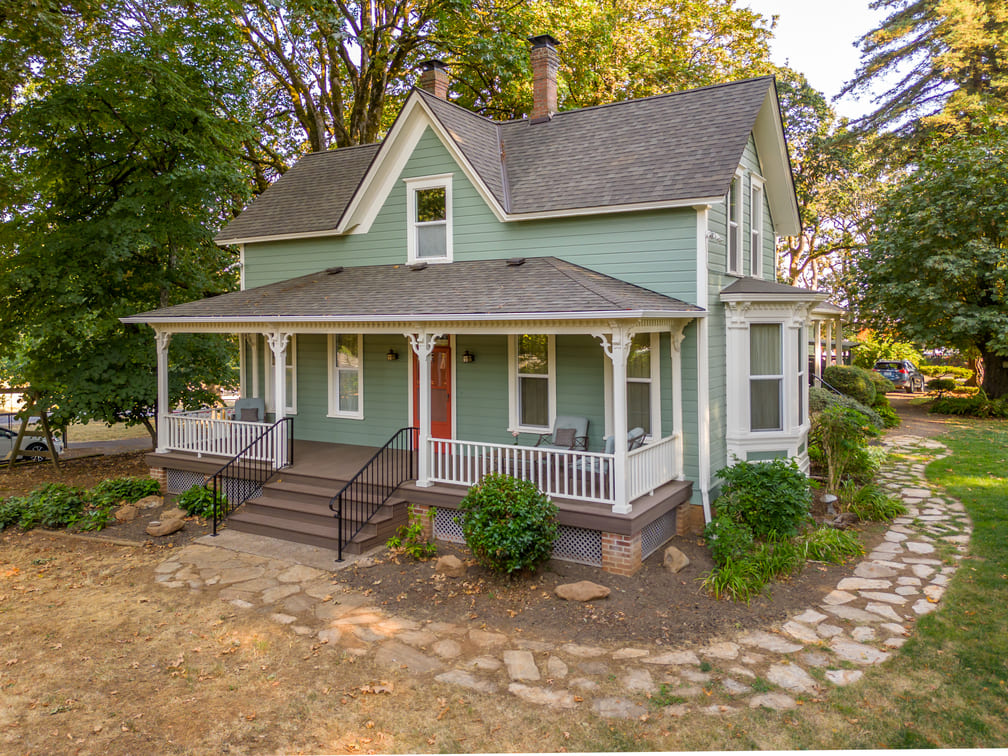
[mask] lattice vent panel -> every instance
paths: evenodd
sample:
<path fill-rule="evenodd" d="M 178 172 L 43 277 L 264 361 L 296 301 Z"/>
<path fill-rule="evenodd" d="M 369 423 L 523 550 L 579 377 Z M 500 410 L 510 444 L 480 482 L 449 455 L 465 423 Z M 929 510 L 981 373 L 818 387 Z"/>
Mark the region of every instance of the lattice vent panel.
<path fill-rule="evenodd" d="M 205 476 L 201 474 L 189 471 L 168 468 L 166 471 L 168 493 L 177 494 L 185 492 L 194 485 L 203 485 L 205 481 Z"/>
<path fill-rule="evenodd" d="M 676 515 L 674 510 L 661 516 L 642 530 L 641 537 L 642 559 L 645 559 L 664 545 L 676 532 Z"/>
<path fill-rule="evenodd" d="M 434 534 L 436 539 L 457 543 L 464 543 L 465 541 L 461 525 L 455 522 L 455 517 L 459 514 L 456 510 L 442 509 L 437 509 L 436 512 L 434 526 Z"/>

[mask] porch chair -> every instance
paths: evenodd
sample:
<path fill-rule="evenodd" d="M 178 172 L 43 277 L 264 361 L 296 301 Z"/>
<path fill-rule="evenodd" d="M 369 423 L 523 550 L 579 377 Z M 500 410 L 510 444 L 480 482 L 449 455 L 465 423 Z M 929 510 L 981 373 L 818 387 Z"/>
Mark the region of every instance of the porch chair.
<path fill-rule="evenodd" d="M 642 427 L 635 427 L 628 432 L 627 441 L 628 439 L 628 452 L 641 447 L 644 443 L 646 434 Z"/>
<path fill-rule="evenodd" d="M 589 419 L 585 417 L 573 416 L 557 416 L 552 433 L 540 434 L 535 446 L 549 449 L 580 450 L 587 450 L 588 432 Z"/>
<path fill-rule="evenodd" d="M 265 402 L 263 398 L 259 397 L 243 397 L 235 401 L 234 408 L 234 413 L 233 418 L 235 421 L 248 422 L 264 422 L 265 412 Z"/>

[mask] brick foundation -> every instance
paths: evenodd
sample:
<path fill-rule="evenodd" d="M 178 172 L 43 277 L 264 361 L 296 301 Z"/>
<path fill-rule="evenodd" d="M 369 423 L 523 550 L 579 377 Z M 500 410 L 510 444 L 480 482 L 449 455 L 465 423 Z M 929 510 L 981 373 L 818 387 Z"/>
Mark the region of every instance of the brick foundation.
<path fill-rule="evenodd" d="M 425 541 L 429 543 L 434 543 L 434 519 L 430 514 L 432 508 L 426 505 L 410 504 L 410 521 L 419 520 L 422 526 L 422 536 Z"/>
<path fill-rule="evenodd" d="M 601 536 L 602 544 L 602 567 L 603 571 L 619 575 L 630 576 L 636 573 L 642 566 L 642 548 L 640 532 L 631 536 L 602 532 Z"/>
<path fill-rule="evenodd" d="M 676 529 L 677 535 L 698 535 L 702 533 L 706 525 L 704 514 L 703 507 L 698 505 L 692 505 L 687 503 L 680 506 L 676 511 Z"/>
<path fill-rule="evenodd" d="M 149 468 L 149 476 L 157 481 L 160 487 L 160 493 L 163 497 L 167 492 L 167 470 L 164 468 L 158 468 L 153 467 Z"/>

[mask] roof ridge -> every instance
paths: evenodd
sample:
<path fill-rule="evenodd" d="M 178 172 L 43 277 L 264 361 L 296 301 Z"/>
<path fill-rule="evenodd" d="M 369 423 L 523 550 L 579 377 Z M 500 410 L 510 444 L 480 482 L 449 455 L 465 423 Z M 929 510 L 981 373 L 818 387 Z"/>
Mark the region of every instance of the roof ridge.
<path fill-rule="evenodd" d="M 602 299 L 617 307 L 621 306 L 621 303 L 616 301 L 606 294 L 602 292 L 596 287 L 587 282 L 573 276 L 566 270 L 565 270 L 555 263 L 564 263 L 565 265 L 574 267 L 582 271 L 590 271 L 606 277 L 610 279 L 628 283 L 620 279 L 601 273 L 553 256 L 548 256 L 543 259 L 549 263 L 553 268 L 573 282 L 581 286 Z"/>
<path fill-rule="evenodd" d="M 322 156 L 364 148 L 376 148 L 381 147 L 382 141 L 377 141 L 364 144 L 350 145 L 329 149 L 312 151 L 304 154 L 299 159 Z"/>

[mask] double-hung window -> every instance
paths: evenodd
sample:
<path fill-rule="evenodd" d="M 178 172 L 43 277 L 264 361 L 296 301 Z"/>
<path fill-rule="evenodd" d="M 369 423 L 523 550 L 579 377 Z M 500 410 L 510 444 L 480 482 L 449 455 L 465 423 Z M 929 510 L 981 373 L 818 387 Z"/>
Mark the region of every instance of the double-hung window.
<path fill-rule="evenodd" d="M 757 278 L 762 277 L 762 250 L 763 228 L 763 185 L 756 177 L 751 177 L 750 208 L 750 275 Z"/>
<path fill-rule="evenodd" d="M 741 237 L 742 199 L 742 175 L 736 175 L 730 185 L 726 200 L 727 206 L 727 234 L 728 238 L 727 261 L 727 269 L 728 273 L 740 274 L 742 249 Z"/>
<path fill-rule="evenodd" d="M 627 363 L 627 429 L 642 427 L 647 435 L 652 435 L 652 336 L 648 332 L 633 335 Z"/>
<path fill-rule="evenodd" d="M 363 418 L 362 341 L 362 334 L 330 334 L 329 339 L 329 406 L 328 415 L 334 417 Z"/>
<path fill-rule="evenodd" d="M 778 323 L 753 323 L 749 327 L 750 355 L 750 431 L 778 431 L 783 429 L 782 404 L 783 378 L 783 356 L 782 325 Z"/>
<path fill-rule="evenodd" d="M 453 253 L 452 235 L 452 193 L 451 174 L 407 180 L 408 262 L 451 262 Z"/>
<path fill-rule="evenodd" d="M 512 383 L 511 419 L 513 429 L 549 430 L 555 401 L 555 370 L 554 337 L 544 334 L 522 334 L 511 337 Z"/>

